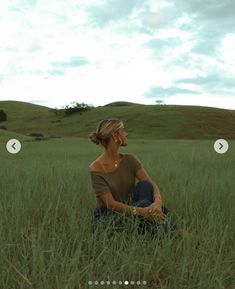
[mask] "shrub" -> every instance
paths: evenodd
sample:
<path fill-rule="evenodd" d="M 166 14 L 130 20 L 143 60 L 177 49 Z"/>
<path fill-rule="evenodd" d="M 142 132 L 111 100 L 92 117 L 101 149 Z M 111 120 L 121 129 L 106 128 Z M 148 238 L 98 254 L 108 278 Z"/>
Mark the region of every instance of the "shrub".
<path fill-rule="evenodd" d="M 2 122 L 7 120 L 7 115 L 4 110 L 0 110 L 0 121 L 2 121 Z"/>
<path fill-rule="evenodd" d="M 57 120 L 53 120 L 50 122 L 54 123 L 58 123 L 62 121 L 59 119 Z"/>
<path fill-rule="evenodd" d="M 37 137 L 44 137 L 44 135 L 40 133 L 31 133 L 27 135 L 30 135 L 28 136 Z"/>
<path fill-rule="evenodd" d="M 54 113 L 57 117 L 59 117 L 63 115 L 68 116 L 75 113 L 79 113 L 81 115 L 82 113 L 91 109 L 95 107 L 91 104 L 80 103 L 76 102 L 72 102 L 71 104 L 67 105 L 66 105 L 60 109 L 56 108 L 52 109 L 50 109 L 50 112 Z M 53 121 L 51 122 L 55 122 L 57 121 Z"/>
<path fill-rule="evenodd" d="M 49 138 L 43 137 L 36 137 L 35 136 L 34 141 L 38 141 L 49 140 Z"/>

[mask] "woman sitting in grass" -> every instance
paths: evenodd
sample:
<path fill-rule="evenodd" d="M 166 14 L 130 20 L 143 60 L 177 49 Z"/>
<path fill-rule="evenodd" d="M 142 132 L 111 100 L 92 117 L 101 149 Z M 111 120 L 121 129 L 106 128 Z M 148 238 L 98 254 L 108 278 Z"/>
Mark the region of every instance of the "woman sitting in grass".
<path fill-rule="evenodd" d="M 156 235 L 156 228 L 162 227 L 166 233 L 178 230 L 177 226 L 173 221 L 168 218 L 168 209 L 162 205 L 162 199 L 158 188 L 147 173 L 138 159 L 134 155 L 127 153 L 122 154 L 118 152 L 120 146 L 127 147 L 127 133 L 124 127 L 123 122 L 117 119 L 105 119 L 100 122 L 97 127 L 96 132 L 91 133 L 89 137 L 96 145 L 101 144 L 105 151 L 93 162 L 89 165 L 92 186 L 96 194 L 96 202 L 93 221 L 93 233 L 96 229 L 98 224 L 101 220 L 106 220 L 111 218 L 120 225 L 120 220 L 123 227 L 124 216 L 134 216 L 138 223 L 138 233 L 143 234 L 146 232 Z M 135 185 L 136 177 L 140 181 Z"/>

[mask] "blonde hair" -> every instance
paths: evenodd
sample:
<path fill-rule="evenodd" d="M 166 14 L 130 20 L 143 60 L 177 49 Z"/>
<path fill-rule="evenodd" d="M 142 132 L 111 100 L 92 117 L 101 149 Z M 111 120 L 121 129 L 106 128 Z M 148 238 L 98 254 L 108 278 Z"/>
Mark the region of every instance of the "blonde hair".
<path fill-rule="evenodd" d="M 99 122 L 95 132 L 90 133 L 89 136 L 90 140 L 97 145 L 100 144 L 107 148 L 112 136 L 112 133 L 118 131 L 119 129 L 124 127 L 123 123 L 121 120 L 114 118 L 110 119 L 105 119 Z"/>

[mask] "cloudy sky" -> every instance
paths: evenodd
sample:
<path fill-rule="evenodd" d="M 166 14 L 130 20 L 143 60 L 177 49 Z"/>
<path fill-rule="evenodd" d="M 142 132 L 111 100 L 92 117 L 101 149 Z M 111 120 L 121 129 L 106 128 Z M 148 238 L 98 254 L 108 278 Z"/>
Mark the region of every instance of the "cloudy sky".
<path fill-rule="evenodd" d="M 0 100 L 12 100 L 25 101 L 50 107 L 60 107 L 74 101 L 83 102 L 97 106 L 116 101 L 128 101 L 146 104 L 154 104 L 156 100 L 162 100 L 167 104 L 199 105 L 235 109 L 235 1 L 228 0 L 98 0 L 0 0 Z"/>

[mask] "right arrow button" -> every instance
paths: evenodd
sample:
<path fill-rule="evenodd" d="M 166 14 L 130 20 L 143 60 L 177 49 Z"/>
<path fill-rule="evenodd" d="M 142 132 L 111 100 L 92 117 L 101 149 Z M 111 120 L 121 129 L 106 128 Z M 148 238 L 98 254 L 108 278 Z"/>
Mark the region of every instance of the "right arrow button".
<path fill-rule="evenodd" d="M 221 154 L 226 153 L 229 147 L 229 146 L 227 141 L 223 139 L 219 139 L 217 140 L 216 140 L 214 144 L 214 148 L 216 152 Z"/>

